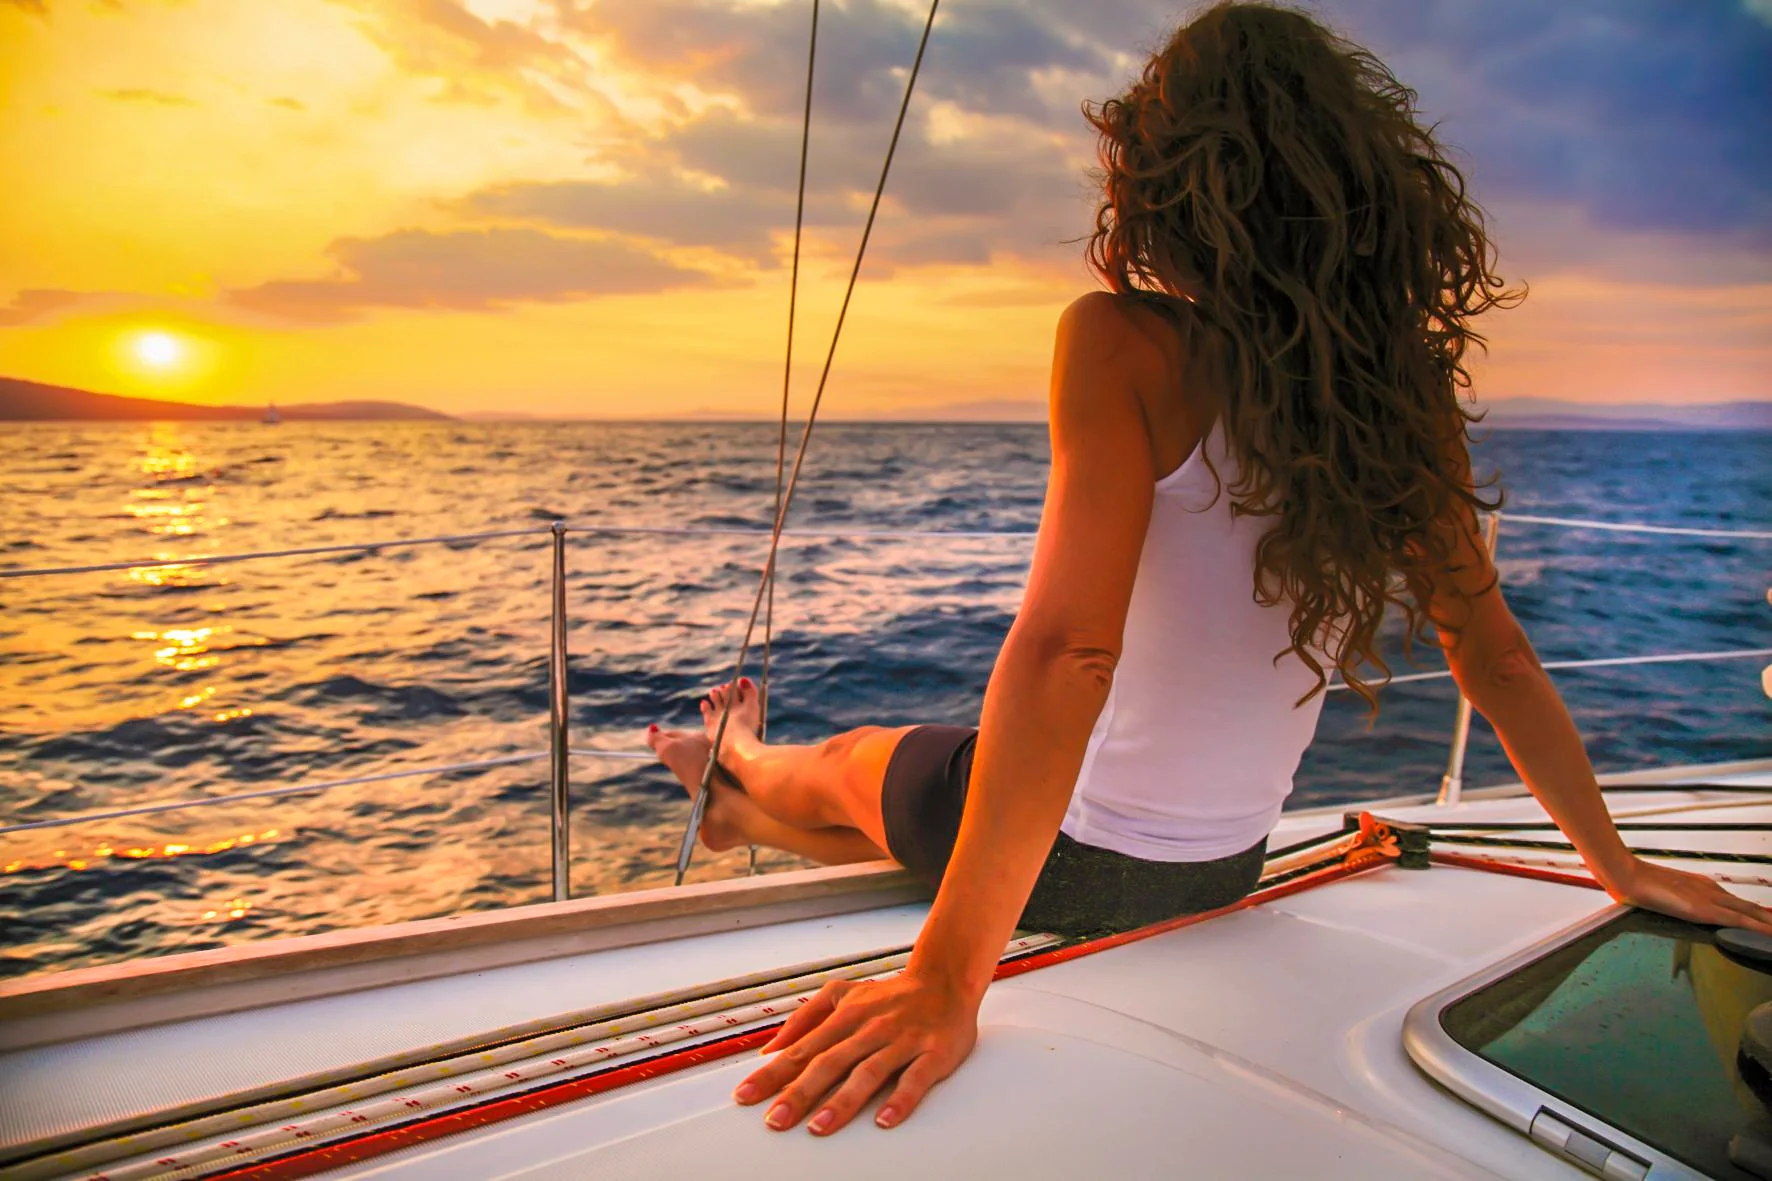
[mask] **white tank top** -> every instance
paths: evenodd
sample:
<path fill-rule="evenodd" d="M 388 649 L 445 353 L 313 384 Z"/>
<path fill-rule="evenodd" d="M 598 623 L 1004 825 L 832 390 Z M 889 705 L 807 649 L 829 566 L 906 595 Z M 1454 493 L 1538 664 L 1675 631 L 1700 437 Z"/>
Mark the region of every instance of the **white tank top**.
<path fill-rule="evenodd" d="M 1202 454 L 1208 450 L 1227 487 L 1239 471 L 1216 426 L 1177 470 L 1156 483 L 1153 508 L 1129 606 L 1122 651 L 1105 705 L 1096 722 L 1061 830 L 1080 842 L 1155 861 L 1205 861 L 1241 852 L 1269 834 L 1292 787 L 1293 776 L 1316 727 L 1324 695 L 1294 707 L 1316 679 L 1293 652 L 1274 662 L 1275 654 L 1289 647 L 1289 604 L 1262 607 L 1252 599 L 1255 546 L 1272 519 L 1248 516 L 1232 518 L 1229 493 L 1222 493 Z"/>

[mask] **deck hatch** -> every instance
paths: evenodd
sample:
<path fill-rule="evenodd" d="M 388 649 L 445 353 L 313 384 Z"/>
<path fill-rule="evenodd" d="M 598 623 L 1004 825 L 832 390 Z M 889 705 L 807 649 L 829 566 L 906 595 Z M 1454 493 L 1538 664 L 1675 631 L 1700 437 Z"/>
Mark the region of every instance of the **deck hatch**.
<path fill-rule="evenodd" d="M 1751 1181 L 1767 1175 L 1744 1166 L 1772 1108 L 1772 1094 L 1741 1067 L 1740 1047 L 1749 1012 L 1772 1000 L 1772 969 L 1719 948 L 1713 930 L 1642 911 L 1618 911 L 1510 960 L 1418 1004 L 1406 1024 L 1406 1044 L 1419 1065 L 1462 1097 L 1529 1134 L 1537 1144 L 1598 1176 L 1626 1181 L 1692 1176 Z"/>
<path fill-rule="evenodd" d="M 1649 1162 L 1638 1159 L 1600 1137 L 1578 1128 L 1542 1107 L 1530 1126 L 1531 1139 L 1572 1160 L 1609 1181 L 1644 1181 L 1649 1171 Z"/>

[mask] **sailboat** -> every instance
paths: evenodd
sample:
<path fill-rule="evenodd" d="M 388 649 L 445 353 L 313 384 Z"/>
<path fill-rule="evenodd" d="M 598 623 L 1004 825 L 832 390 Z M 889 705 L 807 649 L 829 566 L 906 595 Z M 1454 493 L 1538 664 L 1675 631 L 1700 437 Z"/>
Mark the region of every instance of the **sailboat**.
<path fill-rule="evenodd" d="M 1017 931 L 984 1003 L 976 1052 L 904 1126 L 883 1132 L 864 1119 L 829 1138 L 771 1131 L 729 1095 L 780 1022 L 829 980 L 879 977 L 900 968 L 929 908 L 928 888 L 892 863 L 813 869 L 584 899 L 571 898 L 563 544 L 570 524 L 554 523 L 551 737 L 554 902 L 82 968 L 0 984 L 0 1180 L 376 1178 L 873 1177 L 1085 1176 L 1351 1179 L 1772 1177 L 1766 1109 L 1772 958 L 1765 943 L 1612 905 L 1522 784 L 1464 789 L 1464 709 L 1438 794 L 1402 782 L 1358 812 L 1307 808 L 1282 817 L 1257 892 L 1226 909 L 1088 942 Z M 1772 903 L 1772 758 L 1641 770 L 1602 778 L 1608 808 L 1641 855 L 1709 874 L 1754 899 Z M 770 540 L 778 543 L 794 485 L 783 481 Z M 1769 530 L 1683 530 L 1766 541 Z M 221 800 L 316 790 L 297 784 Z M 1713 660 L 1768 652 L 1673 654 Z M 757 602 L 771 586 L 773 547 Z"/>
<path fill-rule="evenodd" d="M 262 418 L 262 422 L 267 425 L 278 425 L 282 422 L 282 418 L 275 404 L 276 403 L 269 403 Z"/>
<path fill-rule="evenodd" d="M 1086 944 L 1019 932 L 985 1000 L 976 1052 L 904 1126 L 885 1132 L 862 1120 L 827 1139 L 771 1131 L 729 1095 L 781 1019 L 828 979 L 879 976 L 900 966 L 928 908 L 927 889 L 891 863 L 817 869 L 514 908 L 78 969 L 0 986 L 0 1178 L 270 1178 L 813 1177 L 1133 1176 L 1383 1178 L 1763 1177 L 1768 1141 L 1753 1070 L 1769 1064 L 1748 1017 L 1772 1002 L 1772 962 L 1714 932 L 1610 904 L 1518 784 L 1465 792 L 1456 805 L 1408 795 L 1367 804 L 1363 816 L 1316 808 L 1283 817 L 1261 889 L 1236 907 Z M 1666 862 L 1717 875 L 1748 896 L 1772 902 L 1765 833 L 1772 822 L 1772 760 L 1640 771 L 1605 779 L 1608 803 L 1632 843 Z"/>

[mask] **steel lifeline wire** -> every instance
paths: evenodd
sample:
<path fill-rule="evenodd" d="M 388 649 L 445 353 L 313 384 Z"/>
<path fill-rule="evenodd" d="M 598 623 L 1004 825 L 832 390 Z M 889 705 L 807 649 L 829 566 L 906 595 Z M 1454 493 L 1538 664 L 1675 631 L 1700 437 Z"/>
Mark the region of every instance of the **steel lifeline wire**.
<path fill-rule="evenodd" d="M 223 1141 L 210 1145 L 202 1163 L 193 1167 L 171 1154 L 158 1171 L 90 1173 L 84 1181 L 123 1181 L 127 1178 L 204 1178 L 208 1181 L 287 1181 L 336 1168 L 719 1060 L 765 1044 L 781 1024 L 770 1013 L 745 1019 L 769 1021 L 765 1026 L 648 1057 L 644 1061 L 608 1066 L 572 1078 L 547 1080 L 516 1093 L 504 1090 L 481 1101 L 450 1105 L 450 1110 L 419 1113 L 416 1101 L 412 1118 L 361 1132 L 323 1144 L 305 1145 L 295 1124 L 274 1130 L 288 1133 L 277 1154 L 248 1163 L 227 1159 L 235 1149 Z M 1270 860 L 1258 891 L 1229 906 L 1087 941 L 1066 943 L 1051 936 L 1026 936 L 1010 945 L 993 978 L 1000 980 L 1172 932 L 1402 861 L 1411 830 L 1361 814 L 1348 828 L 1283 851 L 1284 858 Z M 255 1155 L 265 1153 L 262 1138 L 254 1145 L 240 1134 L 233 1145 Z M 804 993 L 777 1002 L 781 1008 L 798 1007 L 814 994 Z"/>
<path fill-rule="evenodd" d="M 902 100 L 822 368 L 791 469 L 771 531 L 770 545 L 758 588 L 730 680 L 736 690 L 727 696 L 714 732 L 709 760 L 701 779 L 678 852 L 675 880 L 680 885 L 691 861 L 708 800 L 712 781 L 739 681 L 742 676 L 758 616 L 773 579 L 784 522 L 798 484 L 842 330 L 900 136 L 939 6 L 939 0 L 932 0 Z"/>
<path fill-rule="evenodd" d="M 797 292 L 802 240 L 805 188 L 809 147 L 809 136 L 818 29 L 818 0 L 813 0 L 812 6 L 798 179 L 783 379 L 779 420 L 773 517 L 781 516 L 784 487 L 786 446 L 797 301 Z M 763 648 L 761 662 L 761 693 L 758 738 L 766 741 L 769 716 L 773 637 L 773 614 L 776 578 L 773 566 L 767 571 Z M 753 875 L 757 872 L 757 845 L 748 848 L 748 872 Z"/>

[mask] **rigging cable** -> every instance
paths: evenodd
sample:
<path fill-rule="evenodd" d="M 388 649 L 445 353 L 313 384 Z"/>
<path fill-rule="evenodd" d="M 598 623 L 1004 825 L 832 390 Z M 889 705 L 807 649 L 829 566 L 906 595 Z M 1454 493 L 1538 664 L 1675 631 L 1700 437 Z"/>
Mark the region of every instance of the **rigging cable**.
<path fill-rule="evenodd" d="M 1749 864 L 1772 864 L 1772 855 L 1712 849 L 1678 849 L 1638 847 L 1633 846 L 1630 851 L 1639 856 Z M 1434 843 L 1526 849 L 1578 852 L 1573 843 L 1566 841 L 1477 836 L 1435 832 L 1431 838 Z"/>
<path fill-rule="evenodd" d="M 794 460 L 772 527 L 769 551 L 731 677 L 732 692 L 727 695 L 712 740 L 710 755 L 699 785 L 677 857 L 675 882 L 680 886 L 691 861 L 708 800 L 713 775 L 760 611 L 772 582 L 783 527 L 801 472 L 844 322 L 899 139 L 940 2 L 932 0 L 902 100 L 819 379 Z"/>
<path fill-rule="evenodd" d="M 786 350 L 779 423 L 775 489 L 774 516 L 780 517 L 784 490 L 785 456 L 797 297 L 797 283 L 801 252 L 804 205 L 818 22 L 818 0 L 813 0 L 805 92 L 787 328 Z M 775 586 L 775 574 L 773 568 L 768 571 L 764 619 L 764 633 L 761 672 L 759 740 L 767 741 Z M 757 871 L 757 846 L 751 845 L 748 852 L 748 871 L 753 876 Z"/>

